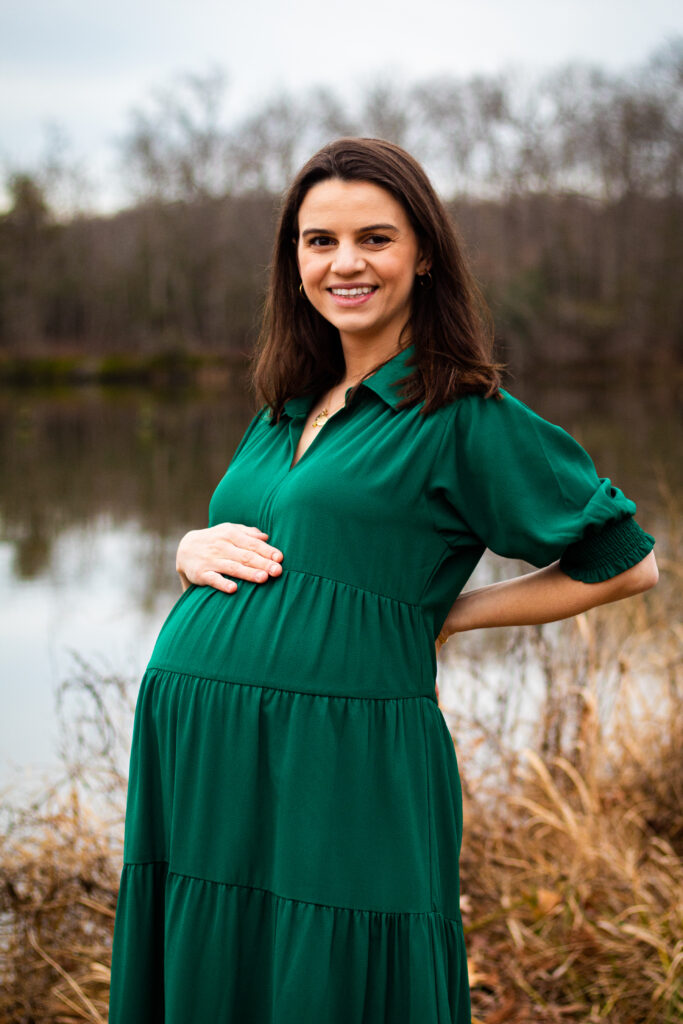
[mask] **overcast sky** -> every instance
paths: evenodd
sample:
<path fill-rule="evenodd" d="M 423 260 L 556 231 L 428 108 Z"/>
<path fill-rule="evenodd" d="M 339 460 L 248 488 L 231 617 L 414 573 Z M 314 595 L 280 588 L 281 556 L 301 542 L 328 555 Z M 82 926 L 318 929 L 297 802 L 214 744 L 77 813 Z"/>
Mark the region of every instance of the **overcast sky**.
<path fill-rule="evenodd" d="M 226 119 L 238 118 L 283 87 L 295 92 L 313 84 L 326 84 L 342 97 L 353 98 L 365 84 L 385 75 L 411 81 L 441 72 L 461 76 L 520 67 L 535 73 L 578 58 L 617 71 L 639 63 L 670 37 L 683 33 L 683 4 L 678 0 L 397 0 L 365 0 L 337 4 L 328 0 L 240 0 L 239 4 L 209 0 L 121 0 L 108 6 L 88 0 L 22 0 L 22 4 L 3 3 L 0 13 L 0 169 L 35 164 L 45 147 L 47 124 L 59 125 L 70 142 L 73 154 L 86 160 L 104 205 L 116 203 L 112 184 L 116 163 L 116 139 L 124 132 L 131 107 L 143 105 L 151 90 L 170 81 L 178 72 L 201 72 L 220 65 L 228 75 Z"/>

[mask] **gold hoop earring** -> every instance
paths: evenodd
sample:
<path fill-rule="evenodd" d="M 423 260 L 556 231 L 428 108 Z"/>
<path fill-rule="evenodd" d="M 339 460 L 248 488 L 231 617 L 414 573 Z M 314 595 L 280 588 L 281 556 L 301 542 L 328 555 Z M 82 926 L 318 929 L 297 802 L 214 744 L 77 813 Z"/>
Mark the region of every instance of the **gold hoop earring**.
<path fill-rule="evenodd" d="M 299 288 L 299 292 L 301 296 L 305 297 L 305 294 L 303 288 L 303 282 L 300 282 Z"/>
<path fill-rule="evenodd" d="M 433 287 L 433 280 L 429 270 L 423 275 L 419 275 L 418 278 L 421 287 L 425 288 L 428 290 Z M 427 278 L 429 279 L 429 284 L 425 283 Z"/>

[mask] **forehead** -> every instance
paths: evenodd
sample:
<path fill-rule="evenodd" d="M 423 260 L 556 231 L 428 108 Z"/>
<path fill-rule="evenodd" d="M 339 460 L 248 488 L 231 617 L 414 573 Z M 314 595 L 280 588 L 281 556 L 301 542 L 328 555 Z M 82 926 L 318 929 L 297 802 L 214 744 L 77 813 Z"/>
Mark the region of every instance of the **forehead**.
<path fill-rule="evenodd" d="M 309 189 L 300 206 L 298 218 L 299 232 L 311 227 L 333 230 L 337 227 L 360 227 L 381 223 L 391 223 L 402 229 L 409 228 L 408 218 L 400 203 L 385 189 L 373 183 L 361 181 L 344 181 L 337 179 L 328 179 L 317 183 Z"/>

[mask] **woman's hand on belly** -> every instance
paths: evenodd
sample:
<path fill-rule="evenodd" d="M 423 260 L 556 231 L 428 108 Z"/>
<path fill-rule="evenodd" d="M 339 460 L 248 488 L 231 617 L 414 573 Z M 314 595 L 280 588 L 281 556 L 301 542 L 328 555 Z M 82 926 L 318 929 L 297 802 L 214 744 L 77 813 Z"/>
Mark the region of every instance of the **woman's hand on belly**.
<path fill-rule="evenodd" d="M 191 584 L 210 586 L 228 593 L 234 592 L 238 588 L 233 579 L 242 579 L 254 582 L 264 582 L 272 576 L 281 575 L 283 553 L 267 542 L 268 535 L 255 527 L 237 523 L 221 523 L 209 528 L 192 530 L 185 534 L 179 543 L 176 555 L 176 567 L 184 591 Z"/>

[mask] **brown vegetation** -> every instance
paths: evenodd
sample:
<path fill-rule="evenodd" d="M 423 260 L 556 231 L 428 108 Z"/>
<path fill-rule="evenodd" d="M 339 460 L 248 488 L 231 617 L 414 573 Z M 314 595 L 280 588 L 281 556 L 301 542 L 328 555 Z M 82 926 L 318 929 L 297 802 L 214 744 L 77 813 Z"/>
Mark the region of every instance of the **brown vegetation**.
<path fill-rule="evenodd" d="M 443 667 L 458 666 L 459 711 L 452 711 L 442 685 L 443 710 L 453 726 L 465 798 L 465 835 L 461 859 L 462 897 L 475 1022 L 486 1024 L 676 1024 L 683 1013 L 683 643 L 677 596 L 681 573 L 681 530 L 676 501 L 665 492 L 658 550 L 660 582 L 652 592 L 548 626 L 461 636 L 446 652 Z M 4 826 L 0 849 L 0 1024 L 106 1022 L 111 939 L 122 854 L 122 831 L 126 781 L 120 765 L 131 720 L 133 684 L 97 673 L 83 662 L 59 692 L 70 730 L 63 754 L 66 774 L 28 806 L 21 807 L 9 792 L 0 804 Z M 481 689 L 492 649 L 510 676 L 510 689 L 487 716 L 463 709 L 465 691 Z M 534 709 L 531 739 L 521 752 L 513 744 L 521 718 L 514 702 L 535 673 L 546 696 Z"/>
<path fill-rule="evenodd" d="M 661 730 L 651 722 L 623 734 L 623 744 L 595 774 L 581 773 L 569 759 L 561 756 L 545 761 L 529 749 L 524 755 L 527 771 L 488 807 L 469 803 L 462 869 L 466 904 L 465 923 L 476 1016 L 487 1024 L 567 1021 L 624 1024 L 674 1024 L 683 1014 L 683 780 L 680 752 L 683 735 L 683 720 L 679 707 L 675 730 L 662 740 Z"/>

